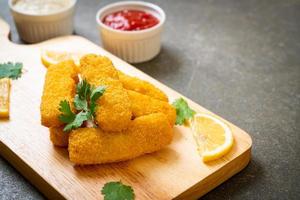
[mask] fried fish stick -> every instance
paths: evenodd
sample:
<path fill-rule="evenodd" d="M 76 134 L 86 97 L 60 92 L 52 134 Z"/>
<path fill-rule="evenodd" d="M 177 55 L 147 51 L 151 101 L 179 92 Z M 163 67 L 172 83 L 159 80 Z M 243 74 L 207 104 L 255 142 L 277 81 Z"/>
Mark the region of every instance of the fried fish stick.
<path fill-rule="evenodd" d="M 87 54 L 80 59 L 80 64 L 79 69 L 83 77 L 84 77 L 90 81 L 97 81 L 98 79 L 105 78 L 109 77 L 110 78 L 118 80 L 119 79 L 117 70 L 116 69 L 110 59 L 104 56 L 100 56 L 95 54 Z"/>
<path fill-rule="evenodd" d="M 154 113 L 164 113 L 167 117 L 171 125 L 174 125 L 176 120 L 176 112 L 175 108 L 171 106 L 168 102 L 158 100 L 142 94 L 132 91 L 128 90 L 127 92 L 129 96 L 132 105 L 131 109 L 132 109 L 133 116 L 136 117 L 142 116 Z"/>
<path fill-rule="evenodd" d="M 148 96 L 132 91 L 128 91 L 128 93 L 130 100 L 132 104 L 132 109 L 133 115 L 134 117 L 138 117 L 155 113 L 160 113 L 158 112 L 165 114 L 169 121 L 171 125 L 174 125 L 176 118 L 176 111 L 171 105 L 166 102 L 157 100 Z M 55 144 L 54 145 L 57 143 L 59 147 L 61 143 L 65 144 L 63 142 L 67 136 L 66 132 L 60 131 L 56 131 L 54 135 L 54 140 L 51 141 Z M 109 115 L 109 111 L 105 114 Z M 101 116 L 105 117 L 109 116 L 103 115 Z M 145 105 L 145 102 L 147 102 L 147 105 Z"/>
<path fill-rule="evenodd" d="M 154 152 L 159 150 L 171 143 L 173 136 L 173 130 L 165 115 L 161 113 L 157 113 L 134 119 L 131 123 L 130 127 L 125 131 L 112 134 L 108 134 L 97 128 L 82 128 L 74 130 L 70 133 L 69 144 L 69 156 L 71 161 L 77 164 L 96 164 L 116 162 L 131 159 L 139 156 L 143 154 Z"/>
<path fill-rule="evenodd" d="M 142 80 L 138 78 L 127 75 L 124 73 L 120 71 L 118 71 L 119 77 L 119 79 L 122 83 L 124 88 L 126 89 L 135 91 L 154 98 L 163 101 L 167 101 L 168 103 L 168 98 L 165 93 L 150 83 L 146 81 Z"/>
<path fill-rule="evenodd" d="M 80 63 L 79 69 L 82 76 L 85 79 L 91 84 L 95 86 L 107 86 L 104 94 L 97 102 L 98 106 L 96 112 L 96 120 L 100 127 L 105 131 L 121 131 L 127 129 L 130 123 L 132 115 L 131 108 L 131 104 L 127 93 L 122 84 L 118 78 L 118 73 L 109 59 L 104 57 L 91 54 L 85 56 L 81 58 Z"/>
<path fill-rule="evenodd" d="M 59 127 L 63 124 L 61 123 L 58 118 L 60 114 L 59 107 L 60 101 L 65 100 L 69 101 L 70 105 L 73 106 L 72 102 L 75 94 L 75 87 L 77 79 L 77 74 L 76 67 L 73 61 L 65 61 L 59 63 L 55 65 L 50 66 L 47 71 L 44 86 L 43 93 L 41 101 L 40 109 L 41 113 L 41 122 L 43 126 L 50 127 Z"/>
<path fill-rule="evenodd" d="M 50 128 L 49 129 L 50 135 L 50 139 L 53 144 L 54 145 L 60 147 L 68 147 L 69 133 L 70 132 L 67 132 L 63 131 L 64 127 L 52 127 Z"/>

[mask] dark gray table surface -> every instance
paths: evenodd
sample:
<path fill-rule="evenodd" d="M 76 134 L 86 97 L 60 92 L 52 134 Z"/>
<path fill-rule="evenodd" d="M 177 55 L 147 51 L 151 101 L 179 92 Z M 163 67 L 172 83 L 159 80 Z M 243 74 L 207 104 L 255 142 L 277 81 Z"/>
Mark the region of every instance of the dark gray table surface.
<path fill-rule="evenodd" d="M 136 67 L 193 100 L 201 105 L 225 118 L 245 130 L 251 135 L 253 140 L 252 157 L 250 164 L 242 171 L 203 197 L 205 199 L 300 199 L 300 103 L 300 1 L 292 0 L 215 0 L 191 1 L 170 0 L 166 1 L 151 1 L 161 6 L 167 14 L 167 20 L 164 33 L 162 50 L 158 57 L 149 62 L 135 65 Z M 45 199 L 42 195 L 9 164 L 4 159 L 0 158 L 0 199 Z M 84 1 L 80 0 L 77 5 L 75 20 L 75 30 L 77 34 L 87 38 L 96 43 L 100 44 L 95 18 L 96 10 L 110 2 L 106 0 L 94 0 Z M 7 5 L 7 1 L 0 0 L 0 16 L 11 24 L 13 42 L 20 42 Z"/>

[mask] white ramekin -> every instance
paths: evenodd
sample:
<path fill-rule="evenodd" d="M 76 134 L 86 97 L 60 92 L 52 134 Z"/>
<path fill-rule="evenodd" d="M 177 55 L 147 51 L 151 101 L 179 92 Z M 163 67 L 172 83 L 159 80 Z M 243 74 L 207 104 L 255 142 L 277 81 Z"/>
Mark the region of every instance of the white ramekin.
<path fill-rule="evenodd" d="M 104 7 L 97 12 L 96 19 L 100 32 L 100 36 L 102 40 L 103 47 L 112 53 L 126 61 L 133 63 L 138 63 L 142 62 L 147 61 L 153 58 L 160 52 L 161 46 L 161 35 L 166 16 L 164 12 L 161 8 L 154 4 L 145 2 L 129 1 L 126 1 L 110 4 Z M 109 27 L 102 22 L 103 18 L 107 15 L 117 11 L 123 10 L 125 9 L 140 10 L 145 11 L 153 15 L 159 19 L 159 23 L 151 28 L 137 31 L 128 31 L 116 30 Z"/>
<path fill-rule="evenodd" d="M 17 0 L 9 0 L 9 6 L 15 22 L 16 27 L 18 31 L 20 38 L 26 42 L 30 43 L 34 43 L 38 42 L 55 37 L 65 35 L 69 35 L 73 33 L 73 18 L 76 0 L 71 0 L 70 5 L 63 9 L 56 12 L 53 12 L 49 14 L 32 14 L 24 13 L 19 11 L 14 8 L 14 4 Z"/>

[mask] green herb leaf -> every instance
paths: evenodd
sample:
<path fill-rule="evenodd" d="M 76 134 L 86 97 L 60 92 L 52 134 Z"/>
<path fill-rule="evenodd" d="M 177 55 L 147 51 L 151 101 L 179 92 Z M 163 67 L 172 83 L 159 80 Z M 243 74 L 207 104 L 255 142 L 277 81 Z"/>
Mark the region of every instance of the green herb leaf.
<path fill-rule="evenodd" d="M 75 107 L 78 111 L 82 110 L 87 111 L 88 109 L 88 103 L 86 99 L 81 99 L 79 95 L 77 94 L 76 94 L 74 99 L 74 103 Z"/>
<path fill-rule="evenodd" d="M 95 112 L 97 106 L 96 101 L 102 96 L 105 91 L 105 87 L 104 86 L 100 86 L 96 88 L 95 88 L 89 84 L 86 80 L 82 80 L 77 84 L 76 89 L 76 93 L 77 93 L 74 98 L 74 102 L 73 102 L 76 109 L 79 113 L 77 114 L 72 112 L 71 108 L 70 107 L 69 102 L 65 101 L 61 101 L 59 109 L 62 113 L 59 117 L 60 121 L 61 121 L 67 124 L 64 128 L 64 131 L 69 131 L 73 129 L 80 128 L 83 123 L 84 122 L 89 120 L 89 122 L 93 123 Z"/>
<path fill-rule="evenodd" d="M 91 92 L 91 86 L 85 79 L 81 81 L 77 84 L 76 90 L 76 94 L 77 93 L 80 99 L 87 99 L 87 96 L 88 98 Z"/>
<path fill-rule="evenodd" d="M 90 97 L 90 101 L 92 102 L 96 102 L 104 93 L 106 88 L 105 86 L 100 86 L 92 90 Z"/>
<path fill-rule="evenodd" d="M 62 114 L 59 116 L 59 120 L 65 123 L 70 123 L 75 120 L 76 114 L 73 113 L 70 107 L 70 105 L 68 101 L 64 100 L 65 101 L 61 101 L 59 105 L 59 112 L 60 110 Z"/>
<path fill-rule="evenodd" d="M 91 102 L 90 107 L 90 114 L 93 118 L 95 115 L 95 113 L 97 105 L 96 102 Z"/>
<path fill-rule="evenodd" d="M 85 121 L 88 119 L 88 113 L 83 111 L 77 114 L 73 113 L 70 107 L 70 103 L 65 100 L 60 102 L 60 105 L 59 110 L 63 113 L 59 116 L 59 120 L 67 124 L 66 125 L 64 128 L 64 131 L 69 131 L 76 128 L 80 127 L 83 123 Z"/>
<path fill-rule="evenodd" d="M 102 189 L 101 192 L 104 196 L 104 200 L 133 200 L 134 198 L 134 192 L 131 186 L 129 186 L 125 185 L 120 182 L 108 182 L 110 183 L 106 183 Z"/>
<path fill-rule="evenodd" d="M 96 107 L 97 106 L 96 102 L 104 93 L 106 89 L 106 87 L 104 86 L 100 86 L 92 90 L 90 97 L 90 112 L 93 117 L 95 115 Z"/>
<path fill-rule="evenodd" d="M 84 121 L 88 120 L 88 113 L 83 111 L 79 112 L 81 113 L 78 113 L 73 121 L 69 123 L 64 127 L 64 131 L 69 131 L 73 129 L 75 129 L 81 127 L 81 125 L 82 125 Z"/>
<path fill-rule="evenodd" d="M 187 102 L 182 98 L 178 98 L 180 99 L 176 99 L 172 104 L 174 108 L 175 106 L 176 112 L 176 125 L 180 125 L 184 124 L 184 122 L 188 119 L 192 118 L 193 116 L 196 112 L 189 107 Z"/>
<path fill-rule="evenodd" d="M 6 78 L 17 79 L 21 76 L 23 65 L 22 63 L 18 63 L 6 62 L 8 63 L 4 63 L 0 64 L 0 79 L 2 78 Z"/>

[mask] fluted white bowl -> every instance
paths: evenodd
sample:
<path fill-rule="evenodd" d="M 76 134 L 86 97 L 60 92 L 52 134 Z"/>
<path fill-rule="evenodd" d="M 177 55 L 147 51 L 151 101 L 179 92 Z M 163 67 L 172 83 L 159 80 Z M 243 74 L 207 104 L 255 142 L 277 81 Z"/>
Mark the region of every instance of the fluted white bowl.
<path fill-rule="evenodd" d="M 73 17 L 75 8 L 76 0 L 70 0 L 70 4 L 64 8 L 56 12 L 52 12 L 48 14 L 32 14 L 20 11 L 14 7 L 15 0 L 9 0 L 9 6 L 20 38 L 26 42 L 31 43 L 35 43 L 59 36 L 65 35 L 69 35 L 73 33 Z"/>
<path fill-rule="evenodd" d="M 97 12 L 96 19 L 98 26 L 103 47 L 112 53 L 126 61 L 132 63 L 137 63 L 144 62 L 150 60 L 156 56 L 160 52 L 161 46 L 161 36 L 166 17 L 164 11 L 158 6 L 151 3 L 144 2 L 130 1 L 124 1 L 110 4 L 104 7 Z M 112 28 L 108 26 L 103 23 L 103 18 L 109 14 L 125 9 L 132 10 L 139 10 L 144 11 L 153 15 L 158 18 L 159 22 L 158 24 L 150 28 L 142 30 L 134 31 L 129 31 L 117 30 Z"/>

